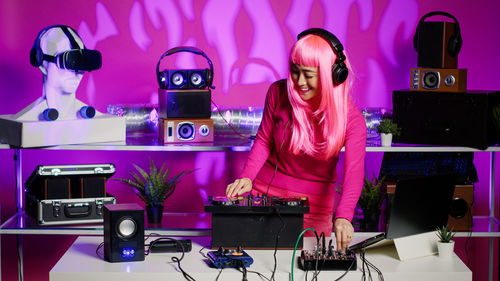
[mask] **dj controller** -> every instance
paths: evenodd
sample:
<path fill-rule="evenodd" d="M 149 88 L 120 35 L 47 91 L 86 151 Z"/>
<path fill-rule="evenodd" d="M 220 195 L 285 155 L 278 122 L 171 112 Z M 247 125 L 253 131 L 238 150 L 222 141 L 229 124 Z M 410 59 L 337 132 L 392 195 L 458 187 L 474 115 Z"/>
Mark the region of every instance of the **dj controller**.
<path fill-rule="evenodd" d="M 220 196 L 209 197 L 209 202 L 205 207 L 205 212 L 220 213 L 245 213 L 249 212 L 268 213 L 305 213 L 309 212 L 309 203 L 307 197 L 269 197 L 265 195 L 259 196 L 261 195 L 254 196 L 250 195 L 243 197 L 243 196 L 231 198 Z"/>
<path fill-rule="evenodd" d="M 293 249 L 299 235 L 303 230 L 303 219 L 304 213 L 309 213 L 309 202 L 307 197 L 269 197 L 265 195 L 254 195 L 231 198 L 220 196 L 209 197 L 204 210 L 212 214 L 212 248 L 224 247 L 225 248 L 231 248 L 242 247 L 248 249 L 273 249 L 276 247 L 279 249 Z M 300 240 L 297 247 L 302 248 L 302 240 Z"/>

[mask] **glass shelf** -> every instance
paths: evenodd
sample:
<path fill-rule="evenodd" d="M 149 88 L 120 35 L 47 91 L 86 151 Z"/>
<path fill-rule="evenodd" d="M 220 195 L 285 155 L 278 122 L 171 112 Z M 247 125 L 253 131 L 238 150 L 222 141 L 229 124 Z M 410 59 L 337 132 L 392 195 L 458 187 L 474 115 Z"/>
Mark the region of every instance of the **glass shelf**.
<path fill-rule="evenodd" d="M 162 222 L 158 224 L 148 224 L 145 219 L 145 229 L 146 235 L 154 233 L 159 235 L 178 236 L 211 236 L 211 214 L 207 213 L 164 213 Z M 51 226 L 40 226 L 31 218 L 24 213 L 16 214 L 6 221 L 0 228 L 0 234 L 46 234 L 69 235 L 103 235 L 103 228 L 102 224 L 83 224 L 75 225 L 71 224 Z M 499 227 L 500 223 L 498 219 L 486 216 L 477 216 L 473 218 L 474 224 L 472 232 L 457 232 L 456 237 L 500 237 Z M 374 235 L 379 232 L 356 232 L 365 237 L 369 237 Z"/>
<path fill-rule="evenodd" d="M 85 144 L 61 145 L 45 147 L 27 148 L 21 148 L 24 149 L 68 150 L 109 151 L 203 151 L 248 151 L 252 148 L 253 140 L 226 136 L 224 137 L 216 137 L 213 143 L 159 144 L 156 138 L 152 137 L 130 137 L 124 142 L 93 143 Z M 394 144 L 390 147 L 382 147 L 379 140 L 368 140 L 366 147 L 366 151 L 371 152 L 487 152 L 500 151 L 500 146 L 494 146 L 484 150 L 467 147 L 441 146 L 433 146 L 413 144 Z M 6 144 L 0 144 L 0 149 L 16 149 L 16 147 L 12 147 Z"/>

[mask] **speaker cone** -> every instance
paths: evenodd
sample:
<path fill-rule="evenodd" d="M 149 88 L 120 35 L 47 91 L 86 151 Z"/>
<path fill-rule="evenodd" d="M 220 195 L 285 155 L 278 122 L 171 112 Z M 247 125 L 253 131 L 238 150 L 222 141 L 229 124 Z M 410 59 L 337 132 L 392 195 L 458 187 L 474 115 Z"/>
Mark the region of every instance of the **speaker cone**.
<path fill-rule="evenodd" d="M 204 80 L 201 74 L 196 72 L 191 75 L 190 80 L 191 84 L 196 87 L 200 86 L 204 81 Z"/>
<path fill-rule="evenodd" d="M 458 219 L 462 218 L 468 213 L 469 209 L 468 203 L 462 198 L 454 198 L 451 203 L 450 210 L 450 216 L 454 218 Z"/>
<path fill-rule="evenodd" d="M 428 72 L 424 72 L 422 80 L 423 83 L 423 87 L 427 89 L 435 89 L 439 88 L 439 79 L 440 81 L 439 73 L 434 71 L 426 71 Z"/>
<path fill-rule="evenodd" d="M 179 139 L 180 140 L 185 141 L 189 140 L 193 140 L 195 137 L 195 127 L 194 123 L 190 122 L 182 122 L 178 124 L 177 134 Z"/>
<path fill-rule="evenodd" d="M 137 230 L 137 225 L 134 220 L 130 217 L 122 217 L 116 225 L 116 231 L 118 235 L 119 236 L 124 239 L 128 239 L 134 236 Z"/>
<path fill-rule="evenodd" d="M 185 81 L 184 77 L 181 73 L 177 72 L 173 74 L 171 80 L 173 85 L 177 86 L 178 87 L 185 83 Z"/>

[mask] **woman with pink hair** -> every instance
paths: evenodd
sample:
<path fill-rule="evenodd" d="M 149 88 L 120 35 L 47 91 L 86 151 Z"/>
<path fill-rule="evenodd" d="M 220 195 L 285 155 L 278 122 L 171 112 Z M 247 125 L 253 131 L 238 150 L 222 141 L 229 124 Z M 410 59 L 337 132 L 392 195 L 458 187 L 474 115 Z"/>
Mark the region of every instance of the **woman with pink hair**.
<path fill-rule="evenodd" d="M 266 98 L 263 118 L 254 143 L 239 179 L 227 186 L 226 195 L 232 197 L 247 193 L 284 197 L 308 197 L 310 205 L 310 212 L 304 215 L 304 228 L 312 227 L 319 233 L 324 232 L 328 238 L 334 228 L 338 249 L 345 250 L 352 239 L 354 230 L 351 222 L 363 183 L 366 136 L 366 126 L 365 121 L 359 110 L 350 99 L 348 74 L 350 67 L 340 42 L 334 35 L 323 29 L 313 28 L 299 34 L 299 39 L 293 47 L 289 58 L 290 72 L 287 79 L 279 80 L 270 86 Z M 334 207 L 335 197 L 336 168 L 340 151 L 345 146 L 342 193 L 338 205 Z"/>

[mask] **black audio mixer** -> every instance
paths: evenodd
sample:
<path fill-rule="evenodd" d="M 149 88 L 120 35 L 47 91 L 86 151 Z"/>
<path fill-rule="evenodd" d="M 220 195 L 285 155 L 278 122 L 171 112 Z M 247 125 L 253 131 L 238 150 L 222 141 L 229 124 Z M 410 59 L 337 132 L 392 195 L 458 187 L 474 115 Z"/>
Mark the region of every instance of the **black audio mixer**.
<path fill-rule="evenodd" d="M 239 246 L 249 249 L 274 249 L 276 245 L 279 249 L 293 249 L 299 235 L 303 230 L 303 219 L 304 213 L 309 213 L 309 202 L 307 197 L 283 197 L 253 196 L 252 195 L 232 198 L 228 198 L 224 196 L 210 196 L 205 207 L 205 212 L 212 213 L 212 248 L 224 247 L 225 248 L 235 248 Z M 302 239 L 297 247 L 302 248 Z M 276 244 L 278 233 L 280 238 Z"/>
<path fill-rule="evenodd" d="M 356 256 L 354 252 L 349 250 L 346 252 L 337 251 L 330 247 L 327 251 L 316 250 L 302 250 L 299 259 L 299 267 L 304 270 L 357 270 L 357 261 Z"/>

